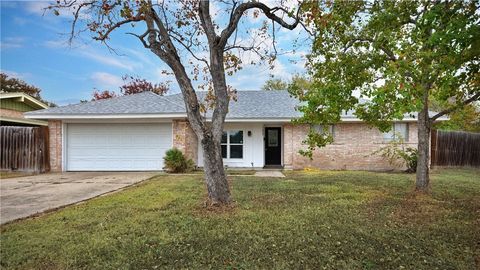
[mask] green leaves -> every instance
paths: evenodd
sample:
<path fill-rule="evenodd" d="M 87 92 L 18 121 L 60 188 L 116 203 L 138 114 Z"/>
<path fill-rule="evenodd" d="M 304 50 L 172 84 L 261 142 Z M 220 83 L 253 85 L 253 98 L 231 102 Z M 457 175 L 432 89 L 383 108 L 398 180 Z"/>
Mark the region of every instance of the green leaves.
<path fill-rule="evenodd" d="M 451 103 L 453 99 L 457 104 L 480 90 L 479 76 L 480 56 L 480 16 L 476 11 L 480 9 L 479 1 L 427 2 L 413 1 L 336 1 L 332 3 L 321 0 L 317 5 L 311 4 L 307 7 L 311 13 L 322 14 L 318 18 L 312 19 L 316 29 L 316 34 L 311 53 L 308 59 L 308 67 L 313 83 L 312 88 L 290 91 L 305 104 L 299 109 L 305 114 L 299 123 L 330 124 L 339 121 L 342 113 L 350 109 L 355 111 L 357 117 L 383 130 L 388 130 L 391 121 L 402 119 L 404 115 L 419 111 L 426 105 L 423 98 L 425 93 L 430 97 L 445 103 Z M 324 141 L 310 134 L 307 139 L 309 146 L 324 145 Z"/>
<path fill-rule="evenodd" d="M 308 157 L 313 160 L 313 152 L 315 148 L 319 147 L 323 147 L 327 145 L 328 144 L 333 142 L 333 134 L 329 133 L 326 126 L 322 126 L 323 130 L 323 131 L 316 130 L 311 126 L 308 133 L 306 138 L 302 143 L 308 146 L 306 150 L 301 149 L 299 152 L 300 154 Z"/>
<path fill-rule="evenodd" d="M 262 87 L 262 90 L 270 91 L 277 90 L 283 90 L 287 89 L 287 82 L 286 82 L 281 79 L 276 78 L 272 78 L 272 79 L 267 80 Z"/>
<path fill-rule="evenodd" d="M 412 173 L 416 172 L 418 156 L 418 149 L 410 147 L 405 147 L 404 143 L 404 139 L 400 137 L 399 139 L 391 141 L 385 146 L 380 148 L 376 151 L 370 155 L 379 155 L 385 159 L 393 166 L 401 168 L 406 167 L 408 172 Z"/>

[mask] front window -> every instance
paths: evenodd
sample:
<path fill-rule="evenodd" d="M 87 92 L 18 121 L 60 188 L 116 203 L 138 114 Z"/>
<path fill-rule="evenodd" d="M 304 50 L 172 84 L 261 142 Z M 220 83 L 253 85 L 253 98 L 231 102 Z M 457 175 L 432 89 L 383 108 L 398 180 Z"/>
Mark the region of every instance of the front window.
<path fill-rule="evenodd" d="M 243 157 L 243 131 L 239 130 L 230 130 L 228 131 L 224 131 L 221 143 L 222 157 L 226 159 L 242 159 Z"/>
<path fill-rule="evenodd" d="M 334 139 L 335 139 L 335 126 L 333 125 L 326 125 L 328 126 L 322 125 L 313 125 L 313 129 L 318 133 L 320 134 L 329 135 Z"/>
<path fill-rule="evenodd" d="M 383 139 L 386 141 L 400 140 L 404 140 L 406 143 L 408 140 L 408 124 L 406 123 L 394 123 L 391 128 L 390 131 L 383 133 Z"/>

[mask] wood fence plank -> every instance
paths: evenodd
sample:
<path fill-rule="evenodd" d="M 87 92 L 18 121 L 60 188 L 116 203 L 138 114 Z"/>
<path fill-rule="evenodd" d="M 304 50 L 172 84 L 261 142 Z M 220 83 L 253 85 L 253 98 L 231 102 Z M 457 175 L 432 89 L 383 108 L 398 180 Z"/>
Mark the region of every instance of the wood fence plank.
<path fill-rule="evenodd" d="M 45 150 L 45 146 L 48 142 L 48 127 L 29 127 L 1 126 L 0 128 L 0 146 L 1 150 L 0 157 L 0 170 L 7 170 L 28 171 L 39 172 L 45 172 L 49 170 L 48 157 L 48 148 Z"/>
<path fill-rule="evenodd" d="M 438 130 L 436 137 L 436 144 L 435 159 L 432 159 L 432 164 L 440 166 L 459 166 L 480 167 L 480 133 L 465 132 L 459 131 L 444 131 Z"/>

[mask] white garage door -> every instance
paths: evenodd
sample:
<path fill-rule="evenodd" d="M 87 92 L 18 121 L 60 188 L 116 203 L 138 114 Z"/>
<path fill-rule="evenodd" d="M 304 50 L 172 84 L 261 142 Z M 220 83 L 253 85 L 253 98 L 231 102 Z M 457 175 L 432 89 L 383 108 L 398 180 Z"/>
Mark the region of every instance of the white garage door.
<path fill-rule="evenodd" d="M 172 147 L 172 128 L 171 124 L 156 123 L 154 124 L 67 124 L 66 151 L 66 167 L 68 171 L 128 171 L 161 170 L 163 167 L 163 158 L 166 151 Z"/>

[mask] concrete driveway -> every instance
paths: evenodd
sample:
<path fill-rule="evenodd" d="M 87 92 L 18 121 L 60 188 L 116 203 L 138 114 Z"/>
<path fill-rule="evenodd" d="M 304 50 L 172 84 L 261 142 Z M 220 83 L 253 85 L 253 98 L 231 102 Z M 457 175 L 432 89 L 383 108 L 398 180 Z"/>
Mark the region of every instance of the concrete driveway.
<path fill-rule="evenodd" d="M 83 201 L 94 197 L 126 187 L 150 178 L 159 173 L 151 172 L 69 172 L 67 173 L 59 173 L 45 174 L 25 177 L 2 179 L 0 181 L 0 223 L 2 224 L 17 219 L 26 217 L 49 210 Z"/>

